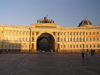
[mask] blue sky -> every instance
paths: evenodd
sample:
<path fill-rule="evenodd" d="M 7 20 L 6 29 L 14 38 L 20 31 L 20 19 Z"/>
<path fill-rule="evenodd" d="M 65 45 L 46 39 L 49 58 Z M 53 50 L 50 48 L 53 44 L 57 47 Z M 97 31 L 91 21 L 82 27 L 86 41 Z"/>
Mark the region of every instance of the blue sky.
<path fill-rule="evenodd" d="M 42 19 L 46 16 L 47 13 L 48 15 L 47 19 L 51 19 L 55 21 L 55 24 L 58 24 L 62 26 L 63 27 L 67 26 L 70 27 L 77 27 L 81 21 L 85 19 L 85 16 L 87 16 L 87 19 L 91 21 L 95 26 L 98 26 L 100 23 L 100 0 L 0 0 L 0 24 L 16 25 L 23 26 L 31 26 L 31 24 L 33 24 L 37 23 L 37 20 Z"/>

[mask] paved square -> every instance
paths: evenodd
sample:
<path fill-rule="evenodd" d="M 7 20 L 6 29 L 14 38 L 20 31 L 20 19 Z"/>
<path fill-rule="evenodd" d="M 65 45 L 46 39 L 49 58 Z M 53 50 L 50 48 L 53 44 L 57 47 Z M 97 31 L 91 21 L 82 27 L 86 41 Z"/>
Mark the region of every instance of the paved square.
<path fill-rule="evenodd" d="M 83 60 L 81 54 L 72 54 L 56 53 L 45 53 L 37 54 L 33 53 L 25 54 L 27 53 L 23 54 L 23 53 L 21 54 L 0 54 L 0 75 L 100 75 L 100 54 L 95 54 L 95 56 L 93 56 L 89 55 L 87 59 L 86 55 L 84 59 Z"/>

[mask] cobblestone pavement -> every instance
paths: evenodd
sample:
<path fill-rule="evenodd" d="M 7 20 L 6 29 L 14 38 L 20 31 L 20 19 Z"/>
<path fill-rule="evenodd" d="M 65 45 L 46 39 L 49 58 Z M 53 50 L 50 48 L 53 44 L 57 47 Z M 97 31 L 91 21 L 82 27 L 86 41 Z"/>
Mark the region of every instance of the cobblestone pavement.
<path fill-rule="evenodd" d="M 46 53 L 36 54 L 32 53 L 30 54 L 0 54 L 0 75 L 100 75 L 100 54 L 95 54 L 95 56 L 90 56 L 90 54 L 87 58 L 86 55 L 84 59 L 82 59 L 81 54 L 71 54 L 55 53 Z"/>

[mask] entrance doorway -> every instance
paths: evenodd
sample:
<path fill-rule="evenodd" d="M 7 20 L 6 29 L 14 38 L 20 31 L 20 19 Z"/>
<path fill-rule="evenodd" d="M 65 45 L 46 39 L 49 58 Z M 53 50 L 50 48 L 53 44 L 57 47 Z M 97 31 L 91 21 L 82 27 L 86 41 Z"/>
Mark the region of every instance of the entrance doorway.
<path fill-rule="evenodd" d="M 37 50 L 41 51 L 39 50 L 46 52 L 50 52 L 50 51 L 55 49 L 55 43 L 54 39 L 52 35 L 47 33 L 44 33 L 40 35 L 37 40 Z"/>

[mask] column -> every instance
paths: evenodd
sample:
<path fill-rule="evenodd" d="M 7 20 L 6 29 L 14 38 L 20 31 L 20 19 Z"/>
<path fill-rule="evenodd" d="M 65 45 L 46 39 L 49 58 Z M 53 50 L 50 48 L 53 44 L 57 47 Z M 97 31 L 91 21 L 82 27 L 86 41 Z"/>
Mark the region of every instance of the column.
<path fill-rule="evenodd" d="M 70 32 L 68 32 L 68 40 L 70 43 Z"/>
<path fill-rule="evenodd" d="M 67 40 L 67 33 L 66 31 L 65 36 L 66 42 Z"/>
<path fill-rule="evenodd" d="M 83 41 L 83 32 L 81 32 L 81 41 Z"/>
<path fill-rule="evenodd" d="M 64 43 L 64 32 L 62 32 L 62 40 Z"/>
<path fill-rule="evenodd" d="M 14 34 L 14 38 L 13 36 L 15 42 L 15 31 L 13 32 Z"/>
<path fill-rule="evenodd" d="M 30 36 L 30 41 L 32 41 L 32 31 L 29 33 L 31 33 Z"/>
<path fill-rule="evenodd" d="M 9 32 L 8 30 L 7 32 L 7 40 L 8 42 L 8 38 L 9 34 L 8 36 Z"/>
<path fill-rule="evenodd" d="M 27 32 L 28 37 L 27 40 L 28 42 L 29 40 L 29 32 Z"/>
<path fill-rule="evenodd" d="M 78 31 L 78 42 L 80 40 L 79 33 Z"/>
<path fill-rule="evenodd" d="M 25 37 L 26 38 L 25 34 L 27 33 L 24 31 L 24 42 L 26 41 Z"/>
<path fill-rule="evenodd" d="M 56 43 L 58 40 L 58 33 L 56 31 Z"/>
<path fill-rule="evenodd" d="M 22 42 L 22 31 L 20 32 L 21 34 L 21 38 L 20 36 Z"/>
<path fill-rule="evenodd" d="M 18 31 L 18 36 L 17 40 L 19 41 L 19 33 Z"/>
<path fill-rule="evenodd" d="M 85 33 L 85 42 L 86 40 L 86 31 Z"/>
<path fill-rule="evenodd" d="M 36 40 L 36 32 L 34 32 L 34 43 Z"/>
<path fill-rule="evenodd" d="M 61 33 L 59 31 L 59 40 L 61 43 Z"/>
<path fill-rule="evenodd" d="M 77 38 L 76 37 L 76 31 L 75 34 L 75 42 Z"/>
<path fill-rule="evenodd" d="M 72 32 L 72 43 L 73 41 L 73 33 L 75 32 Z"/>
<path fill-rule="evenodd" d="M 12 40 L 12 31 L 10 31 L 11 36 L 10 37 L 11 42 Z"/>

